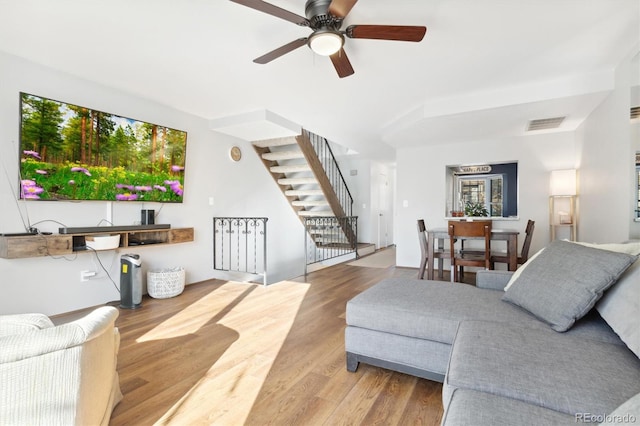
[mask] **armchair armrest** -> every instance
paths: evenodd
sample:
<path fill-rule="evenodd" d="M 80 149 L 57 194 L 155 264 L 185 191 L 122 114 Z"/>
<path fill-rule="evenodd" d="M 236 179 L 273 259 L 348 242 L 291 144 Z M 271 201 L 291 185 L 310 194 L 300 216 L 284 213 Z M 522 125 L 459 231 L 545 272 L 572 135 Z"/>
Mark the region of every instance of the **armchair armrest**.
<path fill-rule="evenodd" d="M 34 331 L 52 327 L 55 325 L 52 322 L 46 315 L 38 313 L 28 313 L 24 314 L 4 315 L 0 316 L 0 336 L 5 336 L 24 333 L 30 331 Z"/>
<path fill-rule="evenodd" d="M 509 281 L 513 273 L 512 271 L 492 270 L 479 270 L 476 274 L 476 287 L 486 289 L 499 290 L 503 290 Z"/>
<path fill-rule="evenodd" d="M 99 335 L 109 328 L 113 329 L 118 313 L 117 309 L 110 307 L 101 307 L 81 318 L 71 322 L 34 331 L 29 331 L 18 334 L 0 336 L 0 363 L 14 362 L 65 349 L 80 345 L 89 340 Z"/>

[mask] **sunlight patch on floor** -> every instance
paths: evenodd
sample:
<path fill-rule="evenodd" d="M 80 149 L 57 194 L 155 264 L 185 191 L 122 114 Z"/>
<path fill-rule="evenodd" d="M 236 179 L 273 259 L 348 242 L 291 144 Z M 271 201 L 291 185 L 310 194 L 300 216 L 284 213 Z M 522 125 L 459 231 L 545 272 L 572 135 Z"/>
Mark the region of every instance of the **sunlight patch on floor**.
<path fill-rule="evenodd" d="M 246 420 L 266 378 L 293 324 L 310 285 L 305 283 L 284 281 L 268 286 L 254 286 L 251 292 L 245 293 L 249 286 L 245 284 L 227 283 L 221 289 L 211 293 L 179 314 L 183 319 L 196 312 L 196 316 L 200 316 L 203 310 L 212 309 L 211 315 L 203 317 L 214 318 L 217 313 L 224 312 L 223 316 L 217 319 L 217 323 L 237 332 L 239 336 L 209 370 L 204 378 L 194 385 L 156 424 L 178 424 L 177 419 L 183 424 L 186 420 L 189 424 L 242 424 Z M 209 320 L 200 318 L 189 326 L 190 331 Z M 160 327 L 144 336 L 158 338 L 161 334 Z M 229 304 L 233 305 L 230 310 L 224 307 Z M 235 300 L 245 292 L 241 300 Z"/>
<path fill-rule="evenodd" d="M 256 286 L 248 285 L 242 285 L 232 282 L 227 282 L 196 302 L 164 321 L 153 329 L 139 337 L 136 342 L 140 343 L 154 340 L 167 339 L 194 333 L 226 309 L 233 300 L 241 295 L 248 289 L 252 289 Z M 168 299 L 166 303 L 172 303 Z"/>

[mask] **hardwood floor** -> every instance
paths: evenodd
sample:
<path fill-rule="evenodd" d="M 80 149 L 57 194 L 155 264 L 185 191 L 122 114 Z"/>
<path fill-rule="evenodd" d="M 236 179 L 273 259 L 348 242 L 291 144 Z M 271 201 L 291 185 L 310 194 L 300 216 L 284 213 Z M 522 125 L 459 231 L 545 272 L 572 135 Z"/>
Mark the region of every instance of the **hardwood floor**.
<path fill-rule="evenodd" d="M 441 384 L 362 364 L 356 373 L 346 372 L 344 348 L 345 302 L 385 277 L 396 276 L 416 277 L 416 269 L 395 268 L 377 269 L 341 264 L 309 274 L 306 281 L 302 278 L 271 285 L 267 287 L 214 280 L 188 286 L 182 295 L 166 300 L 145 298 L 139 310 L 121 310 L 117 323 L 121 334 L 118 368 L 124 399 L 113 411 L 111 425 L 189 424 L 240 425 L 308 425 L 409 424 L 438 425 L 442 417 Z"/>

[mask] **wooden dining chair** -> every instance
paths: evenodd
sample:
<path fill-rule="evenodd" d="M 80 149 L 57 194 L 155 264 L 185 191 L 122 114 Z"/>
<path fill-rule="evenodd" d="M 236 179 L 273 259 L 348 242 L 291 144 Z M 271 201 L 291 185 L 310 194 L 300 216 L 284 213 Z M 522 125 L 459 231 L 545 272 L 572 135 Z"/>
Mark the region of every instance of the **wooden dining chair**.
<path fill-rule="evenodd" d="M 525 230 L 525 237 L 522 249 L 520 253 L 517 258 L 517 264 L 520 265 L 524 264 L 528 259 L 529 251 L 535 226 L 535 221 L 529 219 Z M 490 262 L 491 264 L 491 269 L 494 269 L 495 263 L 508 263 L 508 258 L 506 253 L 501 252 L 499 253 L 495 252 L 491 254 Z"/>
<path fill-rule="evenodd" d="M 448 221 L 448 232 L 450 243 L 451 277 L 452 282 L 459 282 L 459 268 L 466 266 L 484 267 L 486 269 L 490 269 L 491 248 L 491 233 L 492 221 L 488 220 L 482 220 L 466 221 Z M 467 238 L 480 239 L 484 239 L 484 251 L 480 252 L 456 251 L 454 246 L 456 239 L 469 239 Z"/>
<path fill-rule="evenodd" d="M 427 262 L 434 262 L 438 258 L 438 277 L 442 279 L 443 277 L 443 267 L 444 259 L 449 257 L 448 251 L 446 251 L 442 248 L 434 248 L 433 253 L 433 259 L 428 259 L 428 240 L 426 227 L 423 219 L 419 219 L 417 222 L 418 238 L 420 243 L 421 255 L 421 261 L 417 279 L 424 279 L 425 270 L 427 266 Z"/>

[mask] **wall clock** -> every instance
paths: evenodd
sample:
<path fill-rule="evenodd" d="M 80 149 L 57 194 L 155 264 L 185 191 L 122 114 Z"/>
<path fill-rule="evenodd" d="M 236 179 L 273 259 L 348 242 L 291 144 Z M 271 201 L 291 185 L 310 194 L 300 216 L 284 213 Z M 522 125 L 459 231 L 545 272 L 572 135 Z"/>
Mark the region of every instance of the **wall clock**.
<path fill-rule="evenodd" d="M 237 162 L 238 161 L 241 159 L 242 155 L 241 149 L 237 146 L 233 146 L 230 150 L 230 156 L 232 160 Z"/>

